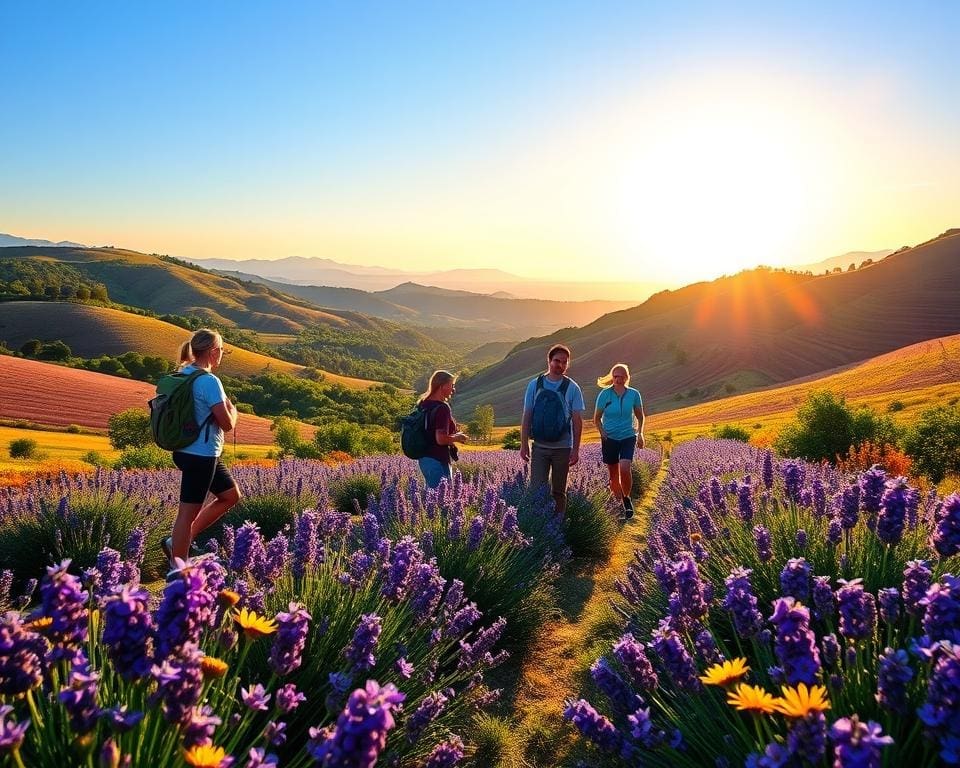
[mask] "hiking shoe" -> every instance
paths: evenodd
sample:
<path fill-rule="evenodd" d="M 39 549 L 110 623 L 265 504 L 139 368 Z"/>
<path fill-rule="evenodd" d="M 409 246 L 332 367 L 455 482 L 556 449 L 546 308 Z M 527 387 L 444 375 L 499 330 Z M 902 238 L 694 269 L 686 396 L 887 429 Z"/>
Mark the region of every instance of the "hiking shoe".
<path fill-rule="evenodd" d="M 161 548 L 167 558 L 168 562 L 172 564 L 173 562 L 172 541 L 172 537 L 165 537 L 161 542 Z"/>
<path fill-rule="evenodd" d="M 625 519 L 629 519 L 633 517 L 634 513 L 634 507 L 632 501 L 629 497 L 625 496 L 624 495 L 623 500 L 624 515 Z"/>

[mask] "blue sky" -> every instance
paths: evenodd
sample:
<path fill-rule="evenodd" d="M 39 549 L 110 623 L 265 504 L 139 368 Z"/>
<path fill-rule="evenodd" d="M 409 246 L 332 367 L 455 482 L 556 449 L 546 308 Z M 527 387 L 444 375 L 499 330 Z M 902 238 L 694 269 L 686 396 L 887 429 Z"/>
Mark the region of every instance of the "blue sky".
<path fill-rule="evenodd" d="M 815 261 L 847 250 L 895 247 L 927 238 L 960 221 L 960 116 L 959 5 L 952 3 L 876 4 L 550 3 L 6 3 L 0 5 L 0 230 L 21 236 L 76 240 L 196 257 L 277 258 L 294 254 L 417 269 L 489 265 L 528 275 L 560 273 L 571 279 L 646 278 L 675 283 L 762 262 Z"/>

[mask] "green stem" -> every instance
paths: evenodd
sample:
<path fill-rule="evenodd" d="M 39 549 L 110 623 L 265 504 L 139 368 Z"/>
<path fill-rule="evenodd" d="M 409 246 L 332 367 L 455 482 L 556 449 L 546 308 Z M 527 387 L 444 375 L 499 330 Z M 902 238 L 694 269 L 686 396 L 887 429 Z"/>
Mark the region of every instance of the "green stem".
<path fill-rule="evenodd" d="M 38 729 L 44 727 L 44 722 L 36 705 L 32 690 L 28 690 L 26 693 L 27 702 L 36 728 Z"/>

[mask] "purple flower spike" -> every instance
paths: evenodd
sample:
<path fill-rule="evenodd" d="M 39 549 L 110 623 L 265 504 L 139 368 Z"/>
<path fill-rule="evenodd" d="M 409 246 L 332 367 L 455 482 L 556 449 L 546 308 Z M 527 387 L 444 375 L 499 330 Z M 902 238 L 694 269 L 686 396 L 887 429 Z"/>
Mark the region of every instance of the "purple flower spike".
<path fill-rule="evenodd" d="M 902 594 L 905 610 L 913 616 L 922 616 L 925 608 L 920 603 L 932 583 L 932 572 L 927 562 L 923 560 L 912 560 L 907 563 L 904 572 L 904 579 L 902 589 Z"/>
<path fill-rule="evenodd" d="M 826 752 L 827 732 L 826 718 L 822 712 L 811 712 L 804 717 L 796 719 L 791 726 L 787 736 L 787 747 L 791 755 L 809 766 L 819 764 Z"/>
<path fill-rule="evenodd" d="M 11 716 L 14 707 L 3 703 L 0 707 L 0 754 L 6 754 L 11 753 L 19 749 L 24 739 L 26 731 L 30 725 L 30 719 L 18 724 Z"/>
<path fill-rule="evenodd" d="M 777 626 L 777 637 L 775 647 L 777 657 L 783 670 L 786 682 L 790 685 L 795 686 L 802 682 L 809 686 L 815 684 L 820 667 L 820 661 L 814 634 L 809 627 L 809 612 L 807 608 L 790 597 L 774 600 L 774 610 L 770 621 Z"/>
<path fill-rule="evenodd" d="M 299 692 L 294 684 L 289 683 L 279 688 L 276 694 L 276 703 L 279 711 L 283 714 L 287 714 L 295 710 L 299 705 L 307 700 L 303 693 Z"/>
<path fill-rule="evenodd" d="M 351 642 L 344 651 L 344 655 L 359 670 L 371 669 L 376 663 L 376 658 L 374 654 L 379 636 L 382 630 L 382 619 L 375 614 L 363 614 Z"/>
<path fill-rule="evenodd" d="M 115 670 L 127 681 L 139 680 L 150 672 L 154 650 L 153 637 L 155 626 L 148 605 L 151 597 L 146 590 L 124 585 L 120 592 L 106 602 L 104 609 L 104 624 L 103 641 Z"/>
<path fill-rule="evenodd" d="M 658 628 L 652 632 L 652 648 L 660 659 L 667 674 L 680 689 L 689 692 L 701 692 L 702 684 L 698 678 L 696 665 L 677 632 L 670 627 L 669 620 L 663 620 Z"/>
<path fill-rule="evenodd" d="M 731 613 L 736 632 L 742 639 L 748 639 L 757 635 L 762 628 L 762 616 L 757 608 L 757 599 L 754 594 L 750 580 L 751 570 L 739 567 L 733 570 L 725 581 L 727 592 L 723 602 L 723 607 Z"/>
<path fill-rule="evenodd" d="M 636 705 L 636 697 L 622 677 L 612 668 L 608 660 L 604 657 L 599 657 L 590 669 L 591 676 L 594 682 L 614 707 L 622 712 L 630 712 Z"/>
<path fill-rule="evenodd" d="M 757 549 L 758 556 L 761 562 L 767 562 L 773 557 L 771 535 L 768 529 L 762 525 L 758 525 L 753 528 L 753 533 L 754 539 Z"/>
<path fill-rule="evenodd" d="M 376 681 L 368 681 L 365 688 L 355 690 L 350 696 L 346 706 L 339 716 L 335 724 L 323 729 L 311 728 L 307 749 L 316 762 L 323 766 L 342 766 L 352 768 L 373 768 L 386 744 L 388 731 L 395 726 L 393 711 L 400 706 L 405 697 L 391 684 L 381 687 Z"/>
<path fill-rule="evenodd" d="M 88 611 L 86 604 L 89 596 L 87 592 L 82 590 L 79 580 L 67 571 L 71 560 L 64 560 L 60 565 L 47 567 L 47 575 L 41 584 L 41 615 L 51 618 L 53 623 L 44 631 L 53 645 L 52 659 L 72 658 L 74 651 L 78 650 L 87 639 L 88 629 Z"/>
<path fill-rule="evenodd" d="M 806 602 L 810 595 L 812 571 L 811 567 L 804 558 L 794 558 L 789 560 L 781 572 L 780 577 L 781 590 L 784 596 L 791 596 L 802 602 Z"/>
<path fill-rule="evenodd" d="M 77 653 L 72 661 L 68 684 L 60 690 L 58 698 L 67 712 L 71 728 L 76 735 L 87 734 L 95 728 L 101 712 L 97 705 L 97 696 L 99 675 L 91 670 L 88 661 L 81 651 Z"/>
<path fill-rule="evenodd" d="M 631 633 L 626 633 L 613 646 L 613 654 L 628 674 L 632 683 L 638 688 L 649 691 L 655 690 L 659 684 L 658 678 L 649 659 L 646 654 L 643 644 L 637 641 Z"/>
<path fill-rule="evenodd" d="M 939 507 L 936 514 L 934 530 L 931 540 L 931 544 L 942 557 L 949 557 L 960 552 L 960 493 L 954 493 L 946 498 Z"/>
<path fill-rule="evenodd" d="M 437 744 L 428 757 L 423 768 L 449 768 L 459 762 L 464 757 L 464 744 L 460 737 L 454 735 L 447 740 Z"/>
<path fill-rule="evenodd" d="M 573 723 L 580 733 L 602 749 L 619 754 L 623 740 L 621 735 L 611 721 L 599 713 L 583 698 L 576 701 L 567 700 L 563 714 L 565 719 Z"/>
<path fill-rule="evenodd" d="M 248 688 L 241 688 L 241 698 L 243 702 L 249 709 L 257 711 L 267 711 L 271 696 L 266 690 L 262 684 L 258 683 Z"/>
<path fill-rule="evenodd" d="M 272 646 L 269 661 L 270 666 L 276 674 L 283 676 L 288 675 L 300 667 L 302 662 L 302 655 L 305 647 L 311 616 L 302 604 L 291 602 L 289 606 L 289 611 L 277 614 L 276 619 L 278 627 Z"/>
<path fill-rule="evenodd" d="M 909 658 L 906 651 L 886 648 L 878 661 L 878 688 L 877 699 L 882 707 L 887 710 L 905 716 L 908 712 L 906 686 L 915 674 L 909 663 Z"/>
<path fill-rule="evenodd" d="M 39 635 L 24 629 L 19 615 L 15 612 L 8 612 L 0 620 L 0 693 L 9 696 L 17 696 L 38 687 L 42 680 L 42 661 L 46 654 L 48 646 L 47 641 Z"/>
<path fill-rule="evenodd" d="M 872 721 L 864 723 L 855 715 L 849 718 L 843 717 L 834 722 L 830 730 L 830 736 L 834 746 L 835 767 L 844 768 L 880 768 L 882 764 L 881 749 L 893 743 L 893 737 L 882 735 L 882 726 Z"/>
<path fill-rule="evenodd" d="M 407 721 L 406 728 L 407 740 L 412 744 L 417 742 L 428 726 L 436 720 L 445 709 L 450 698 L 442 692 L 436 691 L 426 695 Z"/>
<path fill-rule="evenodd" d="M 876 606 L 874 596 L 864 590 L 860 579 L 846 580 L 840 579 L 841 586 L 837 593 L 840 617 L 839 631 L 842 636 L 851 640 L 862 640 L 872 637 L 876 624 Z"/>
<path fill-rule="evenodd" d="M 879 539 L 888 545 L 894 545 L 900 542 L 905 527 L 908 502 L 907 486 L 906 479 L 901 477 L 886 482 L 884 491 L 881 500 L 881 507 L 877 522 L 876 533 Z"/>
<path fill-rule="evenodd" d="M 960 578 L 951 574 L 945 574 L 940 582 L 934 583 L 918 603 L 926 609 L 922 623 L 927 643 L 935 643 L 941 640 L 946 640 L 960 644 Z"/>

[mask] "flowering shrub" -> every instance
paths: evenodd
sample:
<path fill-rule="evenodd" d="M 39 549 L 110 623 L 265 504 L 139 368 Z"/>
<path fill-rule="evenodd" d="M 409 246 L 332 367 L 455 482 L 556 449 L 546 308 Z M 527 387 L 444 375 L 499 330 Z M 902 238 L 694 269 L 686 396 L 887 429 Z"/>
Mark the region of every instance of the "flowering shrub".
<path fill-rule="evenodd" d="M 594 700 L 607 702 L 598 709 L 584 699 L 568 701 L 565 715 L 583 735 L 606 753 L 606 763 L 690 766 L 745 764 L 749 766 L 930 764 L 937 758 L 952 765 L 960 761 L 960 685 L 960 577 L 960 496 L 922 498 L 903 480 L 874 467 L 852 477 L 805 461 L 777 460 L 770 453 L 730 441 L 696 441 L 676 447 L 655 507 L 648 550 L 640 553 L 617 584 L 628 629 L 591 670 Z"/>

